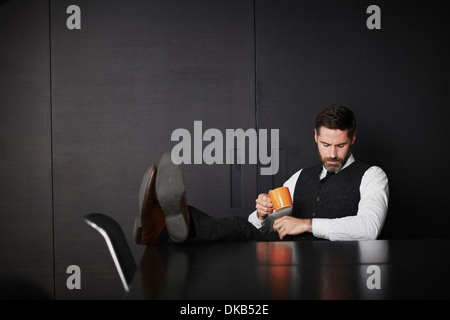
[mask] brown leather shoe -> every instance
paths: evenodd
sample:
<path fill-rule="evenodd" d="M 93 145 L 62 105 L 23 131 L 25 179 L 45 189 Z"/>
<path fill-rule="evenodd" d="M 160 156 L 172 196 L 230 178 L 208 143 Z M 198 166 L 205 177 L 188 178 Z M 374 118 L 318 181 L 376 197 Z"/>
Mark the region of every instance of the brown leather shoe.
<path fill-rule="evenodd" d="M 158 241 L 159 235 L 166 225 L 165 221 L 165 217 L 161 207 L 158 201 L 155 189 L 155 185 L 157 169 L 153 164 L 146 170 L 141 184 L 139 196 L 139 203 L 141 215 L 142 233 L 141 244 L 147 245 L 152 244 L 156 244 Z"/>
<path fill-rule="evenodd" d="M 186 240 L 188 236 L 190 227 L 189 222 L 189 214 L 185 192 L 184 179 L 180 167 L 172 162 L 170 153 L 166 153 L 161 158 L 158 168 L 158 174 L 156 180 L 156 193 L 163 212 L 164 212 L 167 230 L 170 237 L 174 242 L 182 242 Z"/>

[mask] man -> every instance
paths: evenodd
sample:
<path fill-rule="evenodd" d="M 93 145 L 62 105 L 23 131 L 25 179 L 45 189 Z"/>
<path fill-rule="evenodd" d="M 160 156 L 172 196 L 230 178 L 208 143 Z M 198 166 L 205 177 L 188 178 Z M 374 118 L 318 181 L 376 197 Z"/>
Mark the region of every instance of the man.
<path fill-rule="evenodd" d="M 151 166 L 144 177 L 141 189 L 141 218 L 143 226 L 142 244 L 151 244 L 171 241 L 175 242 L 192 241 L 261 241 L 276 240 L 275 235 L 282 240 L 320 239 L 337 240 L 360 240 L 375 239 L 379 236 L 387 214 L 389 192 L 387 176 L 381 168 L 364 163 L 355 159 L 350 150 L 356 139 L 356 121 L 352 111 L 343 106 L 332 105 L 322 110 L 316 117 L 314 135 L 321 161 L 320 165 L 300 170 L 284 183 L 289 188 L 293 202 L 293 208 L 289 215 L 281 216 L 272 210 L 272 202 L 267 194 L 260 194 L 256 201 L 256 209 L 249 217 L 248 221 L 240 217 L 230 217 L 222 219 L 213 218 L 192 207 L 188 207 L 184 190 L 184 182 L 180 168 L 172 163 L 169 153 L 162 156 L 156 175 L 156 167 Z"/>
<path fill-rule="evenodd" d="M 311 234 L 318 238 L 323 238 L 331 240 L 354 240 L 375 239 L 379 236 L 387 214 L 389 193 L 387 176 L 381 168 L 363 163 L 354 159 L 350 149 L 356 138 L 356 121 L 352 111 L 345 107 L 336 105 L 331 105 L 320 112 L 316 118 L 314 132 L 319 154 L 322 164 L 305 170 L 299 170 L 283 185 L 289 188 L 293 201 L 292 216 L 285 216 L 278 219 L 273 223 L 273 229 L 278 232 L 281 239 L 288 235 Z M 272 203 L 267 194 L 261 194 L 256 201 L 256 211 L 250 215 L 249 220 L 258 228 L 262 228 L 262 223 L 272 212 Z"/>

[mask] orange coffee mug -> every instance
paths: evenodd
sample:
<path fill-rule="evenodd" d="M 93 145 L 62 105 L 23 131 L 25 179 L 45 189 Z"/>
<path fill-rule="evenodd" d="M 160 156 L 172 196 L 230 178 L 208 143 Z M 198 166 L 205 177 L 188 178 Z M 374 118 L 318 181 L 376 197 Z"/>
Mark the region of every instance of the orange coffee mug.
<path fill-rule="evenodd" d="M 279 212 L 286 210 L 292 207 L 292 201 L 290 193 L 288 188 L 286 187 L 282 187 L 269 191 L 269 196 L 271 199 L 273 205 L 273 209 Z"/>

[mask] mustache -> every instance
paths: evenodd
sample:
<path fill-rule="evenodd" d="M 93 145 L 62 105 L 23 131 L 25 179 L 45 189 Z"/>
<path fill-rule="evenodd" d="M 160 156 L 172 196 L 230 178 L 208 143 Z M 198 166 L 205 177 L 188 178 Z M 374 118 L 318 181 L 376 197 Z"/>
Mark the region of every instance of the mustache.
<path fill-rule="evenodd" d="M 337 158 L 325 157 L 327 158 L 323 158 L 323 160 L 324 162 L 329 161 L 333 161 L 337 162 L 336 161 L 342 164 L 344 161 L 344 159 L 343 158 L 339 158 L 335 157 Z"/>

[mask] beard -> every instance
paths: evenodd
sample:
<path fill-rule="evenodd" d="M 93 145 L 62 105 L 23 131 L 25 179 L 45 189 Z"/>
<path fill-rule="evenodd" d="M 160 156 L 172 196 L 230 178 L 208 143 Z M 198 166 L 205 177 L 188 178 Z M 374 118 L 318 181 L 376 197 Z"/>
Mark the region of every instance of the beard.
<path fill-rule="evenodd" d="M 350 156 L 351 152 L 350 153 L 350 149 L 348 153 L 344 158 L 334 157 L 336 158 L 327 157 L 323 157 L 319 154 L 320 155 L 323 166 L 330 172 L 336 172 L 338 171 L 343 167 Z"/>

